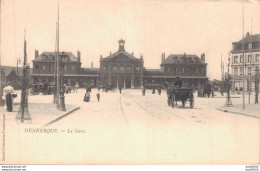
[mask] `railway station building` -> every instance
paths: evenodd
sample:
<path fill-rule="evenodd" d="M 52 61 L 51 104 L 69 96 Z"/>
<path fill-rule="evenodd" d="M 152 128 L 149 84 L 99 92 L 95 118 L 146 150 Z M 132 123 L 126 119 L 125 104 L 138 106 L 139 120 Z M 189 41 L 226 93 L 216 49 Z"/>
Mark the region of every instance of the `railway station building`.
<path fill-rule="evenodd" d="M 184 86 L 195 88 L 204 84 L 207 84 L 208 80 L 206 73 L 207 73 L 207 64 L 205 61 L 205 56 L 204 52 L 199 58 L 197 55 L 183 54 L 171 54 L 166 58 L 164 53 L 162 54 L 159 69 L 146 69 L 144 66 L 144 60 L 142 55 L 139 57 L 134 56 L 134 53 L 128 53 L 125 49 L 125 40 L 118 40 L 119 48 L 115 53 L 109 53 L 111 55 L 104 57 L 100 54 L 100 68 L 81 68 L 81 55 L 79 51 L 77 52 L 77 56 L 70 52 L 60 52 L 60 56 L 66 56 L 66 61 L 64 64 L 64 81 L 66 85 L 74 85 L 78 82 L 81 87 L 89 86 L 90 84 L 98 86 L 99 85 L 111 85 L 116 88 L 158 88 L 165 82 L 174 82 L 177 76 L 181 78 Z M 35 58 L 33 61 L 33 68 L 32 79 L 35 84 L 43 82 L 54 82 L 54 78 L 55 52 L 44 52 L 39 56 L 37 49 L 35 52 Z"/>

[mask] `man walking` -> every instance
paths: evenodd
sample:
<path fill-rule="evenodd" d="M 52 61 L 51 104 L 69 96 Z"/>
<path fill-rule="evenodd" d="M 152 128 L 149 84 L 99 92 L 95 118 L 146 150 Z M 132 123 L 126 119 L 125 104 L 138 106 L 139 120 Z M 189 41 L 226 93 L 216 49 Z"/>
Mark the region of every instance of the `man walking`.
<path fill-rule="evenodd" d="M 99 92 L 96 94 L 97 97 L 98 103 L 100 99 L 100 96 Z"/>

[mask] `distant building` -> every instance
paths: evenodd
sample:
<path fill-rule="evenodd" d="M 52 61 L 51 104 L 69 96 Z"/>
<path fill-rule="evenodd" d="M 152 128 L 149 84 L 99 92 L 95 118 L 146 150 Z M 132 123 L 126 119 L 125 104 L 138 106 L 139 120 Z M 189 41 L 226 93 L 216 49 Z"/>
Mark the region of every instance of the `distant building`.
<path fill-rule="evenodd" d="M 17 69 L 17 67 L 7 66 L 1 66 L 1 70 L 3 71 L 4 77 L 5 77 L 3 81 L 5 86 L 6 84 L 6 83 L 10 82 L 11 84 L 14 88 L 15 89 L 21 89 L 22 85 L 23 68 L 22 67 L 18 67 Z M 32 79 L 31 81 L 32 68 L 30 68 L 29 73 L 29 80 L 31 83 Z"/>
<path fill-rule="evenodd" d="M 252 35 L 248 33 L 247 33 L 243 40 L 244 44 L 244 53 L 245 71 L 245 75 L 244 90 L 248 91 L 250 86 L 252 91 L 254 91 L 255 87 L 254 79 L 253 75 L 255 75 L 255 69 L 260 67 L 260 61 L 259 57 L 260 53 L 260 34 Z M 232 42 L 233 48 L 231 52 L 232 56 L 231 66 L 232 84 L 232 89 L 238 89 L 238 90 L 243 87 L 243 65 L 242 44 L 242 39 L 237 42 Z M 252 47 L 252 58 L 250 55 L 250 47 Z M 250 83 L 249 79 L 251 74 L 252 81 L 251 82 L 251 86 L 249 85 Z M 251 68 L 250 65 L 250 59 L 251 61 Z M 252 46 L 251 44 L 252 41 Z"/>
<path fill-rule="evenodd" d="M 81 68 L 81 58 L 79 50 L 76 57 L 72 52 L 66 52 L 60 53 L 60 56 L 66 56 L 67 60 L 64 66 L 64 74 L 65 72 L 64 81 L 66 85 L 75 85 L 77 81 L 80 86 L 86 87 L 94 83 L 96 86 L 100 85 L 110 85 L 116 88 L 141 88 L 145 85 L 145 88 L 158 88 L 165 82 L 174 82 L 177 76 L 181 78 L 184 86 L 191 87 L 197 87 L 201 85 L 207 84 L 208 79 L 206 75 L 207 71 L 207 63 L 205 63 L 205 54 L 202 54 L 200 59 L 197 55 L 181 54 L 172 54 L 165 58 L 165 52 L 162 56 L 161 67 L 160 69 L 145 69 L 143 57 L 141 54 L 139 58 L 134 56 L 134 53 L 128 53 L 125 49 L 125 40 L 118 40 L 119 48 L 115 53 L 110 53 L 110 55 L 106 57 L 100 56 L 100 68 L 93 68 L 93 63 L 90 68 Z M 54 78 L 55 52 L 44 52 L 39 56 L 37 49 L 35 52 L 35 58 L 33 61 L 33 74 L 32 72 L 33 83 L 54 82 Z"/>
<path fill-rule="evenodd" d="M 143 57 L 141 56 L 140 58 L 136 58 L 133 53 L 131 54 L 127 52 L 126 52 L 124 47 L 125 41 L 121 39 L 121 40 L 118 41 L 119 45 L 119 47 L 118 51 L 104 58 L 101 55 L 100 60 L 100 72 L 101 84 L 106 85 L 112 85 L 113 87 L 130 88 L 139 88 L 143 86 Z"/>
<path fill-rule="evenodd" d="M 165 53 L 163 53 L 161 59 L 161 72 L 157 71 L 157 74 L 151 74 L 150 79 L 160 79 L 160 81 L 174 82 L 175 79 L 178 75 L 182 80 L 184 85 L 188 87 L 198 87 L 196 86 L 207 84 L 208 80 L 206 73 L 207 73 L 207 63 L 205 63 L 205 53 L 201 54 L 201 58 L 200 59 L 197 55 L 183 54 L 170 54 L 166 59 L 165 57 Z M 149 77 L 145 76 L 146 78 Z"/>
<path fill-rule="evenodd" d="M 99 73 L 98 69 L 93 69 L 93 68 L 88 70 L 84 69 L 81 68 L 81 55 L 79 51 L 77 53 L 77 58 L 73 53 L 69 52 L 61 52 L 59 53 L 60 59 L 65 57 L 64 70 L 64 83 L 68 85 L 74 85 L 78 82 L 80 86 L 86 86 L 86 85 L 91 83 L 92 82 L 97 83 L 99 75 Z M 44 52 L 40 55 L 38 55 L 38 51 L 36 49 L 35 54 L 35 59 L 31 62 L 33 62 L 33 71 L 32 75 L 33 83 L 38 84 L 36 83 L 41 83 L 45 82 L 54 83 L 55 64 L 56 54 L 55 52 Z M 61 60 L 60 62 L 60 74 L 62 74 L 63 70 L 63 66 Z"/>

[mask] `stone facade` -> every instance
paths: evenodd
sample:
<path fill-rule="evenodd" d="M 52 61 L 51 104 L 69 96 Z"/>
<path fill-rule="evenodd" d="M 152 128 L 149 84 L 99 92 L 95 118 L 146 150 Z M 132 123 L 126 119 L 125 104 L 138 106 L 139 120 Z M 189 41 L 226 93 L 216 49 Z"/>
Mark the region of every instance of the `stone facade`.
<path fill-rule="evenodd" d="M 87 69 L 81 68 L 81 54 L 78 50 L 77 54 L 77 58 L 72 52 L 61 52 L 59 53 L 60 59 L 60 72 L 61 76 L 64 70 L 64 83 L 67 85 L 74 86 L 77 82 L 81 87 L 85 87 L 93 83 L 97 85 L 99 81 L 99 69 L 95 69 L 93 68 Z M 37 54 L 39 54 L 37 50 L 35 52 L 35 59 L 31 62 L 33 62 L 33 72 L 32 76 L 34 85 L 35 84 L 40 84 L 38 83 L 48 82 L 52 84 L 54 84 L 55 79 L 54 81 L 55 65 L 56 53 L 54 52 L 44 52 L 40 55 Z M 62 62 L 61 58 L 65 58 L 66 59 Z"/>
<path fill-rule="evenodd" d="M 161 85 L 159 84 L 166 81 L 169 82 L 174 82 L 177 76 L 178 76 L 182 79 L 183 83 L 184 86 L 191 87 L 196 87 L 207 84 L 208 83 L 208 79 L 206 75 L 207 71 L 207 63 L 205 63 L 205 54 L 203 53 L 199 59 L 199 57 L 195 55 L 183 54 L 170 54 L 166 59 L 165 57 L 165 53 L 163 53 L 161 59 L 161 69 L 159 70 L 146 70 L 145 74 L 144 75 L 144 80 L 146 87 L 157 87 Z"/>
<path fill-rule="evenodd" d="M 185 86 L 196 87 L 200 85 L 207 84 L 208 79 L 206 75 L 207 71 L 207 63 L 205 63 L 205 54 L 202 54 L 200 59 L 197 55 L 176 54 L 172 54 L 165 58 L 165 53 L 162 54 L 161 69 L 145 69 L 143 57 L 141 54 L 139 58 L 135 57 L 133 53 L 128 53 L 125 49 L 125 41 L 121 39 L 118 41 L 119 45 L 119 49 L 114 53 L 110 53 L 110 55 L 106 57 L 100 56 L 100 68 L 81 68 L 81 58 L 79 50 L 76 57 L 70 52 L 66 52 L 60 53 L 60 56 L 66 56 L 67 60 L 64 66 L 64 82 L 68 85 L 75 85 L 77 81 L 81 87 L 86 87 L 90 85 L 109 85 L 118 88 L 141 88 L 144 86 L 147 88 L 156 88 L 161 86 L 165 81 L 170 82 L 174 82 L 176 77 L 178 76 L 182 79 Z M 33 61 L 33 75 L 32 73 L 33 83 L 54 82 L 54 78 L 55 52 L 43 52 L 40 56 L 37 50 L 35 52 L 35 58 Z"/>
<path fill-rule="evenodd" d="M 104 85 L 112 85 L 113 87 L 120 88 L 118 87 L 125 88 L 139 88 L 143 86 L 143 59 L 142 55 L 139 59 L 135 57 L 133 53 L 131 54 L 125 51 L 124 47 L 125 41 L 123 40 L 119 40 L 119 50 L 105 58 L 103 58 L 101 54 L 100 61 L 100 72 L 101 84 Z"/>
<path fill-rule="evenodd" d="M 244 59 L 245 66 L 245 70 L 244 75 L 245 75 L 244 90 L 248 92 L 249 88 L 250 87 L 253 92 L 255 89 L 254 74 L 255 76 L 255 69 L 260 67 L 260 34 L 252 35 L 251 36 L 248 32 L 243 40 L 244 46 L 244 58 L 243 58 L 242 51 L 242 38 L 239 42 L 232 42 L 233 48 L 231 52 L 232 56 L 231 63 L 232 86 L 232 89 L 236 89 L 240 90 L 243 86 L 243 60 Z M 251 54 L 252 52 L 252 56 L 251 58 Z M 251 82 L 251 86 L 250 86 L 250 82 Z"/>

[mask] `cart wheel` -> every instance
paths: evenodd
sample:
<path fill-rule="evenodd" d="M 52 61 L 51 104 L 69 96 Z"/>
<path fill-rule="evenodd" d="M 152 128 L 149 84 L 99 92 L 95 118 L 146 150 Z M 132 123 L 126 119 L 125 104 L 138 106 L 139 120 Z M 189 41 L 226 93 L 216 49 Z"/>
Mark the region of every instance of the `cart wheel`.
<path fill-rule="evenodd" d="M 182 101 L 182 106 L 184 109 L 185 105 L 185 101 Z"/>
<path fill-rule="evenodd" d="M 173 94 L 171 101 L 171 105 L 173 109 L 175 105 L 175 96 Z"/>
<path fill-rule="evenodd" d="M 190 108 L 193 108 L 194 104 L 194 96 L 195 95 L 191 94 L 190 99 Z"/>

